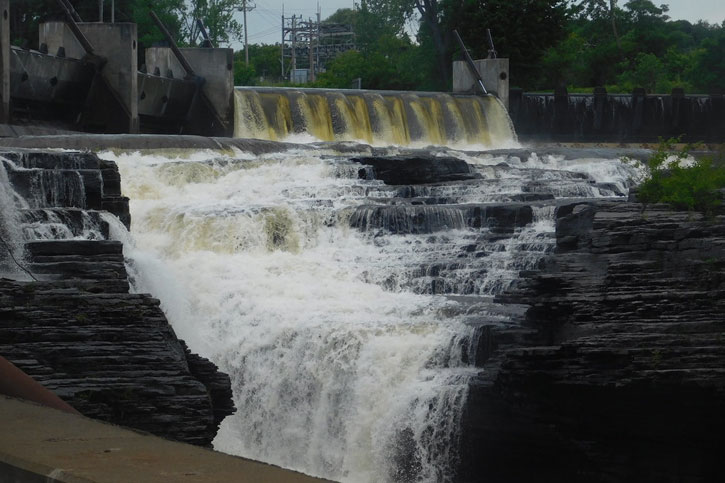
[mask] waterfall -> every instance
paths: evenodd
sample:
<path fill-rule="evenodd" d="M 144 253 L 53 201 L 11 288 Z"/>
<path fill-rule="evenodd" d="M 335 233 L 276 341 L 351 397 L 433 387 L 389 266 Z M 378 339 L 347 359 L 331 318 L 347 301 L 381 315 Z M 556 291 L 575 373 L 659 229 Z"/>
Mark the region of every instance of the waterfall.
<path fill-rule="evenodd" d="M 235 92 L 235 137 L 275 140 L 300 139 L 300 135 L 323 141 L 355 141 L 378 145 L 426 146 L 431 145 L 463 146 L 483 148 L 497 146 L 515 145 L 515 134 L 506 110 L 496 97 L 457 96 L 441 93 L 265 88 L 237 88 Z"/>
<path fill-rule="evenodd" d="M 468 382 L 481 369 L 474 366 L 481 323 L 509 323 L 510 313 L 493 303 L 493 296 L 517 283 L 519 271 L 535 269 L 544 254 L 554 248 L 554 202 L 520 203 L 521 195 L 537 195 L 541 199 L 582 196 L 620 196 L 627 191 L 633 168 L 614 160 L 573 160 L 553 156 L 520 158 L 515 155 L 444 151 L 466 161 L 481 177 L 467 182 L 390 187 L 366 174 L 361 179 L 349 145 L 345 154 L 333 150 L 285 148 L 269 154 L 197 152 L 185 156 L 105 152 L 100 156 L 118 162 L 125 195 L 130 196 L 134 230 L 129 235 L 119 223 L 111 226 L 112 236 L 123 239 L 134 289 L 157 296 L 179 336 L 194 350 L 212 359 L 231 376 L 237 413 L 225 420 L 214 444 L 216 449 L 340 481 L 355 482 L 455 481 L 462 409 L 467 400 Z M 336 107 L 323 108 L 321 99 L 305 101 L 333 119 L 337 110 L 348 109 L 345 119 L 361 119 L 354 98 L 335 95 Z M 246 91 L 263 110 L 287 105 L 279 99 L 264 99 L 264 92 Z M 267 125 L 258 132 L 282 132 L 281 125 Z M 373 111 L 367 111 L 373 133 L 379 124 Z M 291 119 L 298 115 L 289 112 L 278 119 Z M 249 117 L 261 122 L 262 114 Z"/>
<path fill-rule="evenodd" d="M 62 159 L 51 156 L 28 157 L 22 153 L 8 153 L 0 156 L 0 236 L 4 242 L 0 244 L 0 275 L 16 279 L 29 279 L 27 267 L 32 265 L 25 257 L 25 243 L 30 241 L 49 240 L 101 240 L 106 238 L 108 227 L 98 211 L 87 209 L 89 194 L 86 188 L 87 182 L 97 190 L 90 197 L 95 197 L 94 204 L 100 209 L 100 193 L 98 189 L 101 183 L 100 174 L 91 170 L 82 156 L 77 159 L 70 155 Z"/>
<path fill-rule="evenodd" d="M 16 167 L 11 161 L 0 156 L 0 240 L 0 276 L 8 276 L 15 279 L 22 273 L 16 262 L 23 261 L 24 245 L 22 232 L 20 228 L 20 218 L 18 207 L 22 205 L 23 200 L 14 189 L 10 181 L 7 166 Z"/>

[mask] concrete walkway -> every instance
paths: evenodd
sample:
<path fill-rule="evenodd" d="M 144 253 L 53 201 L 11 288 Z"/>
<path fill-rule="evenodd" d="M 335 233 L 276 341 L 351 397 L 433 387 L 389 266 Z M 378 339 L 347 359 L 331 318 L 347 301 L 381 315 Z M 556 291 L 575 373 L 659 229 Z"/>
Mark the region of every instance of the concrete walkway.
<path fill-rule="evenodd" d="M 0 482 L 50 482 L 55 481 L 71 483 L 92 482 L 208 482 L 309 483 L 326 481 L 269 465 L 168 440 L 16 399 L 0 396 Z"/>

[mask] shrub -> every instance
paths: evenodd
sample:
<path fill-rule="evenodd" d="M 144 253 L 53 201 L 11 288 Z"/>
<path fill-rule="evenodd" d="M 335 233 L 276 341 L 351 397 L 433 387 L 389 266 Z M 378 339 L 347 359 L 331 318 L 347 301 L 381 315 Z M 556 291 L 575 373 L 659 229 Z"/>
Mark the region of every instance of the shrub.
<path fill-rule="evenodd" d="M 644 203 L 668 203 L 677 209 L 702 212 L 707 215 L 711 215 L 720 203 L 720 196 L 717 189 L 725 188 L 725 167 L 715 166 L 712 157 L 705 157 L 692 161 L 689 155 L 692 145 L 686 145 L 682 150 L 675 150 L 674 145 L 678 139 L 670 139 L 665 141 L 661 139 L 659 147 L 647 163 L 648 173 L 638 190 L 638 199 Z"/>

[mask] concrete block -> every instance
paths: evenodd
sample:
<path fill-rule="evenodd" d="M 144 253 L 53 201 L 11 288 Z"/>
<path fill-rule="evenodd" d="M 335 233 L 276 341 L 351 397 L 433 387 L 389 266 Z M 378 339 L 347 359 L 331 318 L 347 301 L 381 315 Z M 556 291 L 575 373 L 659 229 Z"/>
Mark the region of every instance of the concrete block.
<path fill-rule="evenodd" d="M 509 59 L 501 58 L 495 59 L 486 59 L 474 60 L 474 64 L 479 74 L 482 77 L 484 85 L 488 92 L 497 96 L 508 110 L 509 104 Z M 453 93 L 471 93 L 477 89 L 475 80 L 464 61 L 457 61 L 453 63 Z"/>

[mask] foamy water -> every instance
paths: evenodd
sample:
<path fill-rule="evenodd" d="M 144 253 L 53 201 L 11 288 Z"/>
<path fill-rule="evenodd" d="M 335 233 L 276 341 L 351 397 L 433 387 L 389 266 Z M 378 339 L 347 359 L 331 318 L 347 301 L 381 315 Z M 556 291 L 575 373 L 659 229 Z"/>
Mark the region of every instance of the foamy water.
<path fill-rule="evenodd" d="M 451 289 L 440 292 L 489 297 L 516 281 L 519 270 L 535 267 L 542 255 L 553 246 L 553 206 L 536 207 L 534 221 L 506 237 L 487 238 L 486 229 L 457 228 L 427 235 L 361 231 L 350 228 L 348 220 L 354 210 L 373 201 L 371 197 L 392 196 L 379 181 L 357 180 L 358 165 L 349 164 L 344 156 L 312 151 L 290 151 L 254 157 L 241 153 L 233 157 L 202 151 L 182 159 L 153 155 L 101 153 L 120 165 L 124 194 L 131 198 L 132 234 L 115 222 L 111 235 L 123 239 L 135 290 L 157 295 L 177 333 L 195 351 L 210 358 L 231 376 L 237 413 L 225 420 L 214 444 L 216 449 L 336 480 L 355 482 L 390 481 L 449 481 L 455 478 L 460 420 L 469 378 L 479 370 L 468 365 L 474 359 L 475 333 L 458 302 L 431 289 L 439 281 Z M 520 193 L 521 179 L 548 176 L 576 195 L 609 196 L 590 181 L 620 183 L 625 190 L 633 171 L 618 161 L 582 162 L 578 165 L 556 159 L 510 161 L 507 189 Z M 498 158 L 453 152 L 494 178 Z M 467 202 L 486 201 L 486 176 L 481 185 L 473 184 L 457 195 Z M 490 256 L 459 258 L 472 243 Z M 567 169 L 582 169 L 589 178 L 573 175 Z M 497 197 L 504 188 L 492 190 Z"/>

